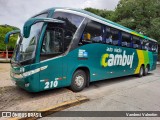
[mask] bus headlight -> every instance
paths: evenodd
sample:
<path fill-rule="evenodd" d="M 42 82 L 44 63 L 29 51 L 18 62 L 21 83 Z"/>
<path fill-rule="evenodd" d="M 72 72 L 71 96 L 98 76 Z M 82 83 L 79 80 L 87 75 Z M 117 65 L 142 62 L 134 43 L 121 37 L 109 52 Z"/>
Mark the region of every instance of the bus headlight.
<path fill-rule="evenodd" d="M 39 72 L 46 69 L 48 66 L 43 66 L 43 67 L 35 69 L 36 70 L 32 70 L 27 72 L 22 73 L 23 76 L 26 77 Z"/>
<path fill-rule="evenodd" d="M 26 77 L 36 73 L 40 71 L 40 68 L 33 70 L 23 73 L 21 74 L 25 77 Z"/>
<path fill-rule="evenodd" d="M 31 84 L 27 83 L 26 82 L 25 87 L 29 87 L 29 85 Z"/>

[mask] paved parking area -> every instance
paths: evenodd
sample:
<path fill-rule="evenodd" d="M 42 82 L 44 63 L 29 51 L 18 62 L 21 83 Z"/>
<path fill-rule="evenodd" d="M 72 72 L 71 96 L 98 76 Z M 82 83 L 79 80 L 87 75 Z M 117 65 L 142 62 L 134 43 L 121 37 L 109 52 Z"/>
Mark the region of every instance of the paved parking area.
<path fill-rule="evenodd" d="M 0 63 L 0 83 L 1 81 L 0 87 L 10 86 L 14 86 L 13 82 L 10 80 L 10 64 L 8 63 Z"/>
<path fill-rule="evenodd" d="M 13 84 L 10 78 L 10 64 L 8 63 L 0 63 L 0 83 L 1 81 L 0 88 L 0 111 L 33 111 L 46 109 L 52 107 L 56 105 L 60 105 L 65 102 L 68 102 L 77 100 L 81 102 L 82 98 L 83 100 L 87 100 L 87 98 L 78 93 L 75 93 L 70 90 L 66 88 L 57 89 L 45 91 L 37 93 L 30 93 L 20 88 L 19 88 Z"/>

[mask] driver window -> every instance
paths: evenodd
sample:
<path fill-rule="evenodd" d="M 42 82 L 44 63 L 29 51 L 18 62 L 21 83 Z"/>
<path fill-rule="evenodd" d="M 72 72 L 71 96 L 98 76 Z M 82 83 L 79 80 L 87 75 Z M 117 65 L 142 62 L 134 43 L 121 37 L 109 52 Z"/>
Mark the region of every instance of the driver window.
<path fill-rule="evenodd" d="M 61 46 L 62 48 L 61 43 L 61 39 L 62 41 L 61 37 L 61 33 L 58 29 L 57 31 L 54 27 L 54 30 L 47 30 L 46 32 L 42 46 L 42 50 L 41 51 L 42 53 L 51 54 L 62 52 L 60 49 Z"/>
<path fill-rule="evenodd" d="M 63 44 L 62 46 L 63 38 L 63 29 L 59 27 L 52 27 L 50 28 L 48 27 L 45 34 L 42 45 L 41 52 L 41 60 L 42 60 L 54 57 L 63 53 Z"/>

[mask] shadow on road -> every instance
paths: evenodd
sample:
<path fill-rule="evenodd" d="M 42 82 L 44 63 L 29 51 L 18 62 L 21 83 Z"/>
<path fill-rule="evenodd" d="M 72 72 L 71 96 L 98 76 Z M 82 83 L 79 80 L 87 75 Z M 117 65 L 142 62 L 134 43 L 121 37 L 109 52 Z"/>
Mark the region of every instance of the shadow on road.
<path fill-rule="evenodd" d="M 103 86 L 115 84 L 122 82 L 128 81 L 131 80 L 129 81 L 134 80 L 136 79 L 134 78 L 139 78 L 135 75 L 131 75 L 129 76 L 120 77 L 116 78 L 106 79 L 105 80 L 97 81 L 90 83 L 90 86 L 93 86 L 98 88 Z M 149 75 L 143 77 L 152 76 L 153 74 L 154 73 L 149 73 L 147 74 Z"/>

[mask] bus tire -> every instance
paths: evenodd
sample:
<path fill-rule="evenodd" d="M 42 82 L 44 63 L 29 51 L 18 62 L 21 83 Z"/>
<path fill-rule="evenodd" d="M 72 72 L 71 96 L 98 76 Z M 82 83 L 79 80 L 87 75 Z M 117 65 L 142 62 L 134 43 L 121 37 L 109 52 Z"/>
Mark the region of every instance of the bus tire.
<path fill-rule="evenodd" d="M 86 73 L 82 70 L 76 70 L 73 75 L 72 80 L 71 86 L 70 87 L 72 91 L 77 92 L 81 91 L 85 88 L 87 79 Z"/>
<path fill-rule="evenodd" d="M 144 75 L 145 77 L 148 73 L 149 69 L 148 64 L 144 70 Z"/>
<path fill-rule="evenodd" d="M 139 71 L 138 76 L 141 77 L 144 75 L 144 68 L 145 67 L 141 66 Z"/>

